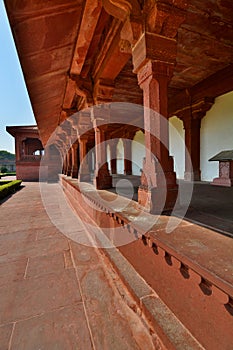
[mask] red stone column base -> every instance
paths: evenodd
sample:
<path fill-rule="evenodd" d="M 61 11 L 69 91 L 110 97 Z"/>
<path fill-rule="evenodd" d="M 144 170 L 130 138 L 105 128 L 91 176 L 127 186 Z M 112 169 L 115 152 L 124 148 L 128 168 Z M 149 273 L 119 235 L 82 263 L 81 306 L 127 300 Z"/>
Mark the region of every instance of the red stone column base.
<path fill-rule="evenodd" d="M 101 176 L 97 176 L 94 180 L 94 184 L 97 190 L 98 189 L 107 189 L 112 188 L 112 176 L 103 177 Z"/>
<path fill-rule="evenodd" d="M 69 176 L 71 176 L 71 170 L 73 169 L 69 168 L 68 167 L 66 175 Z"/>
<path fill-rule="evenodd" d="M 78 168 L 72 168 L 71 174 L 72 178 L 78 178 Z"/>
<path fill-rule="evenodd" d="M 159 214 L 162 212 L 172 210 L 176 202 L 178 194 L 178 187 L 176 186 L 173 188 L 154 188 L 150 189 L 143 187 L 139 187 L 138 192 L 138 203 L 142 206 L 144 207 L 145 211 L 147 211 L 153 214 Z"/>
<path fill-rule="evenodd" d="M 91 175 L 89 174 L 80 173 L 78 179 L 80 182 L 90 182 L 91 178 Z"/>
<path fill-rule="evenodd" d="M 232 187 L 233 185 L 233 179 L 228 178 L 224 178 L 220 177 L 218 178 L 214 178 L 212 183 L 211 181 L 211 185 L 219 186 Z"/>
<path fill-rule="evenodd" d="M 108 164 L 106 162 L 98 171 L 96 175 L 95 174 L 94 182 L 93 182 L 97 190 L 98 189 L 107 189 L 112 188 L 112 177 L 109 172 L 108 168 Z"/>

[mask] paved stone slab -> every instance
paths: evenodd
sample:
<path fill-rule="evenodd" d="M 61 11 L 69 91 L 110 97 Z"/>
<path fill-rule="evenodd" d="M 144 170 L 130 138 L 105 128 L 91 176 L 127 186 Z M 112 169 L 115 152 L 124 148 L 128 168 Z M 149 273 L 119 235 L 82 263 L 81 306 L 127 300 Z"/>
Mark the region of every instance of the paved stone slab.
<path fill-rule="evenodd" d="M 70 241 L 70 245 L 74 260 L 75 265 L 78 266 L 86 265 L 86 266 L 92 265 L 94 266 L 99 264 L 99 259 L 96 250 L 96 248 L 92 247 L 85 246 L 74 242 L 72 241 Z"/>
<path fill-rule="evenodd" d="M 66 350 L 75 349 L 87 350 L 91 349 L 100 350 L 150 350 L 154 349 L 151 336 L 148 330 L 137 315 L 123 301 L 114 285 L 107 276 L 109 267 L 105 266 L 96 249 L 68 240 L 50 221 L 41 201 L 39 188 L 38 184 L 28 182 L 24 188 L 2 204 L 0 214 L 0 269 L 0 349 L 17 350 Z M 14 208 L 14 215 L 10 223 L 8 218 L 9 212 Z M 82 236 L 83 227 L 75 227 Z"/>
<path fill-rule="evenodd" d="M 26 274 L 26 278 L 30 278 L 48 274 L 52 273 L 59 274 L 65 271 L 65 262 L 64 253 L 62 252 L 54 255 L 41 256 L 32 258 L 29 258 L 28 263 L 27 271 Z"/>
<path fill-rule="evenodd" d="M 13 327 L 13 324 L 9 324 L 9 325 L 0 326 L 0 349 L 3 350 L 7 350 L 10 348 L 8 347 L 12 331 Z"/>
<path fill-rule="evenodd" d="M 2 262 L 18 260 L 19 258 L 32 257 L 41 256 L 51 254 L 69 249 L 68 243 L 66 238 L 60 237 L 55 239 L 51 238 L 42 240 L 38 240 L 37 243 L 29 241 L 30 242 L 22 242 L 14 241 L 9 246 L 8 242 L 3 242 L 0 246 L 0 263 Z"/>
<path fill-rule="evenodd" d="M 48 274 L 31 279 L 27 279 L 2 286 L 0 289 L 0 324 L 2 324 L 24 319 L 30 317 L 68 305 L 76 303 L 81 301 L 79 290 L 74 271 L 69 269 L 62 273 L 58 274 Z"/>
<path fill-rule="evenodd" d="M 37 240 L 40 240 L 50 238 L 56 238 L 64 237 L 61 233 L 55 226 L 50 226 L 52 227 L 41 228 L 37 228 L 35 229 Z"/>
<path fill-rule="evenodd" d="M 27 258 L 23 258 L 21 259 L 8 263 L 0 263 L 0 287 L 4 285 L 8 285 L 11 282 L 18 280 L 22 280 L 24 277 L 27 264 L 28 260 Z"/>
<path fill-rule="evenodd" d="M 12 243 L 12 242 L 31 241 L 35 241 L 36 239 L 36 233 L 30 229 L 26 229 L 28 230 L 21 230 L 13 232 L 2 234 L 0 236 L 0 243 L 1 245 L 7 242 Z"/>
<path fill-rule="evenodd" d="M 45 350 L 89 350 L 93 349 L 91 342 L 90 336 L 85 317 L 83 306 L 80 304 L 71 307 L 63 308 L 62 309 L 47 313 L 41 316 L 17 323 L 14 331 L 11 350 L 38 350 L 36 349 Z"/>

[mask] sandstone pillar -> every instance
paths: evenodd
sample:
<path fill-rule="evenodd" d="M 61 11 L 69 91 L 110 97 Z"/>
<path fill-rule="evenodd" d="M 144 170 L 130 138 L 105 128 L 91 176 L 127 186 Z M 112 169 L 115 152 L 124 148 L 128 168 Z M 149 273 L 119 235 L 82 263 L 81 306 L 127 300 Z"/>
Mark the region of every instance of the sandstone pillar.
<path fill-rule="evenodd" d="M 201 177 L 200 164 L 200 133 L 201 119 L 195 119 L 191 117 L 183 119 L 185 134 L 185 147 L 186 145 L 185 154 L 185 168 L 184 179 L 187 181 L 200 181 Z"/>
<path fill-rule="evenodd" d="M 214 98 L 210 97 L 205 97 L 192 103 L 188 108 L 186 107 L 175 114 L 183 121 L 185 133 L 185 168 L 184 179 L 187 181 L 201 181 L 200 158 L 200 137 L 201 119 L 205 116 L 207 111 L 211 108 L 214 102 Z"/>
<path fill-rule="evenodd" d="M 78 178 L 78 152 L 77 154 L 78 150 L 78 144 L 76 143 L 75 142 L 72 146 L 72 165 L 71 176 L 74 178 Z"/>
<path fill-rule="evenodd" d="M 141 179 L 141 185 L 138 192 L 138 199 L 139 203 L 152 213 L 160 212 L 162 210 L 170 210 L 173 208 L 177 198 L 178 188 L 176 182 L 176 175 L 173 168 L 173 158 L 169 156 L 168 99 L 168 85 L 173 74 L 173 69 L 176 58 L 177 43 L 175 38 L 170 38 L 149 32 L 145 32 L 134 46 L 133 51 L 133 58 L 134 70 L 137 75 L 139 85 L 143 91 L 145 140 L 146 154 L 144 161 Z"/>
<path fill-rule="evenodd" d="M 124 174 L 127 175 L 132 175 L 132 140 L 130 139 L 123 138 L 122 141 L 123 141 L 124 149 Z"/>
<path fill-rule="evenodd" d="M 66 174 L 67 176 L 71 176 L 72 166 L 72 150 L 71 147 L 68 151 L 67 156 L 67 167 Z"/>
<path fill-rule="evenodd" d="M 173 65 L 165 62 L 153 61 L 149 60 L 138 72 L 138 78 L 139 84 L 143 91 L 143 97 L 145 110 L 144 111 L 145 143 L 146 153 L 141 180 L 141 185 L 138 193 L 139 203 L 147 208 L 148 211 L 155 212 L 161 209 L 161 201 L 165 201 L 163 210 L 169 210 L 173 208 L 177 198 L 177 192 L 176 175 L 173 169 L 173 159 L 169 155 L 169 144 L 167 103 L 168 99 L 168 84 L 171 78 L 173 70 Z"/>
<path fill-rule="evenodd" d="M 111 140 L 110 144 L 111 160 L 110 159 L 111 165 L 111 174 L 116 174 L 117 172 L 117 147 L 118 139 L 114 139 L 116 140 Z"/>
<path fill-rule="evenodd" d="M 83 182 L 87 182 L 90 181 L 90 175 L 88 163 L 87 154 L 87 141 L 88 141 L 87 137 L 79 137 L 79 147 L 80 161 L 80 165 L 79 178 L 78 176 L 79 181 Z"/>
<path fill-rule="evenodd" d="M 64 156 L 63 154 L 63 167 L 62 171 L 64 175 L 66 175 L 67 169 L 67 155 Z"/>
<path fill-rule="evenodd" d="M 15 149 L 16 157 L 16 161 L 20 161 L 22 154 L 22 139 L 23 141 L 22 137 L 19 137 L 19 136 L 15 138 Z"/>
<path fill-rule="evenodd" d="M 108 80 L 102 79 L 98 79 L 95 84 L 94 89 L 94 101 L 96 105 L 102 105 L 100 106 L 94 106 L 92 112 L 92 121 L 95 132 L 95 167 L 94 184 L 97 189 L 107 189 L 112 187 L 112 178 L 109 171 L 107 159 L 106 138 L 105 132 L 108 125 L 110 121 L 110 115 L 109 104 L 112 100 L 112 97 L 114 89 L 114 82 L 109 79 Z"/>
<path fill-rule="evenodd" d="M 96 159 L 95 172 L 94 183 L 97 189 L 104 189 L 111 188 L 112 186 L 112 177 L 111 177 L 109 172 L 107 160 L 106 143 L 105 131 L 103 126 L 97 126 L 95 121 L 94 120 L 95 140 L 95 161 Z"/>

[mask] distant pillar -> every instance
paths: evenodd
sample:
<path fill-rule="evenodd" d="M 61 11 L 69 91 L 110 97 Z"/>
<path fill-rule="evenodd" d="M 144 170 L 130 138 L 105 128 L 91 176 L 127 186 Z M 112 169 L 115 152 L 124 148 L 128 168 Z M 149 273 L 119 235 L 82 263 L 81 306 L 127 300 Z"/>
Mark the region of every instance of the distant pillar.
<path fill-rule="evenodd" d="M 66 175 L 67 163 L 67 156 L 63 154 L 63 165 L 62 172 L 65 176 Z"/>
<path fill-rule="evenodd" d="M 201 119 L 195 119 L 191 117 L 187 118 L 184 118 L 183 121 L 185 133 L 185 147 L 186 145 L 185 154 L 185 168 L 184 179 L 187 181 L 200 181 L 201 177 L 200 162 L 200 133 Z"/>
<path fill-rule="evenodd" d="M 116 174 L 117 172 L 117 147 L 118 139 L 113 139 L 115 140 L 111 140 L 110 143 L 111 161 L 110 159 L 111 167 L 111 172 L 112 174 Z"/>
<path fill-rule="evenodd" d="M 76 143 L 75 142 L 72 146 L 72 167 L 71 174 L 72 178 L 78 178 L 78 153 L 77 155 L 78 149 L 78 144 Z"/>
<path fill-rule="evenodd" d="M 127 175 L 132 175 L 132 140 L 130 139 L 123 138 L 122 141 L 123 141 L 124 149 L 124 174 Z"/>
<path fill-rule="evenodd" d="M 205 116 L 207 111 L 211 108 L 214 102 L 214 98 L 208 97 L 203 98 L 194 102 L 187 108 L 185 108 L 176 114 L 183 122 L 185 133 L 185 168 L 184 179 L 187 181 L 201 181 L 200 158 L 200 137 L 201 119 Z"/>
<path fill-rule="evenodd" d="M 95 122 L 94 121 L 95 127 L 94 126 L 95 132 L 95 160 L 96 158 L 95 174 L 94 183 L 97 189 L 104 189 L 111 188 L 112 186 L 112 177 L 111 177 L 109 172 L 107 159 L 106 144 L 105 132 L 102 126 L 96 126 Z"/>
<path fill-rule="evenodd" d="M 91 177 L 90 174 L 87 156 L 87 144 L 88 140 L 87 137 L 79 137 L 79 148 L 80 160 L 79 175 L 78 179 L 82 182 L 86 182 L 90 181 Z"/>
<path fill-rule="evenodd" d="M 67 174 L 65 175 L 70 176 L 71 176 L 72 164 L 72 150 L 71 147 L 68 151 L 67 156 Z"/>

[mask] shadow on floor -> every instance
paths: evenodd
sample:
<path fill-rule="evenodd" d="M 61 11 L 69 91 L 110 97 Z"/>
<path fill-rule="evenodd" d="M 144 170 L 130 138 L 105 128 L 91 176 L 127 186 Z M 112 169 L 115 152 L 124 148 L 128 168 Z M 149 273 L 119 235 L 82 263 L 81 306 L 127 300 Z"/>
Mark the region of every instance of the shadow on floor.
<path fill-rule="evenodd" d="M 212 229 L 223 234 L 233 237 L 233 187 L 229 187 L 213 186 L 206 182 L 198 182 L 194 184 L 191 201 L 188 200 L 188 209 L 184 218 L 187 220 Z M 138 187 L 134 187 L 134 192 L 132 195 L 132 189 L 127 187 L 123 188 L 115 188 L 109 189 L 110 192 L 117 193 L 122 196 L 138 201 L 138 195 L 137 193 Z M 185 192 L 187 187 L 187 193 L 189 190 L 189 184 L 182 181 L 183 194 L 184 198 L 186 196 Z"/>

